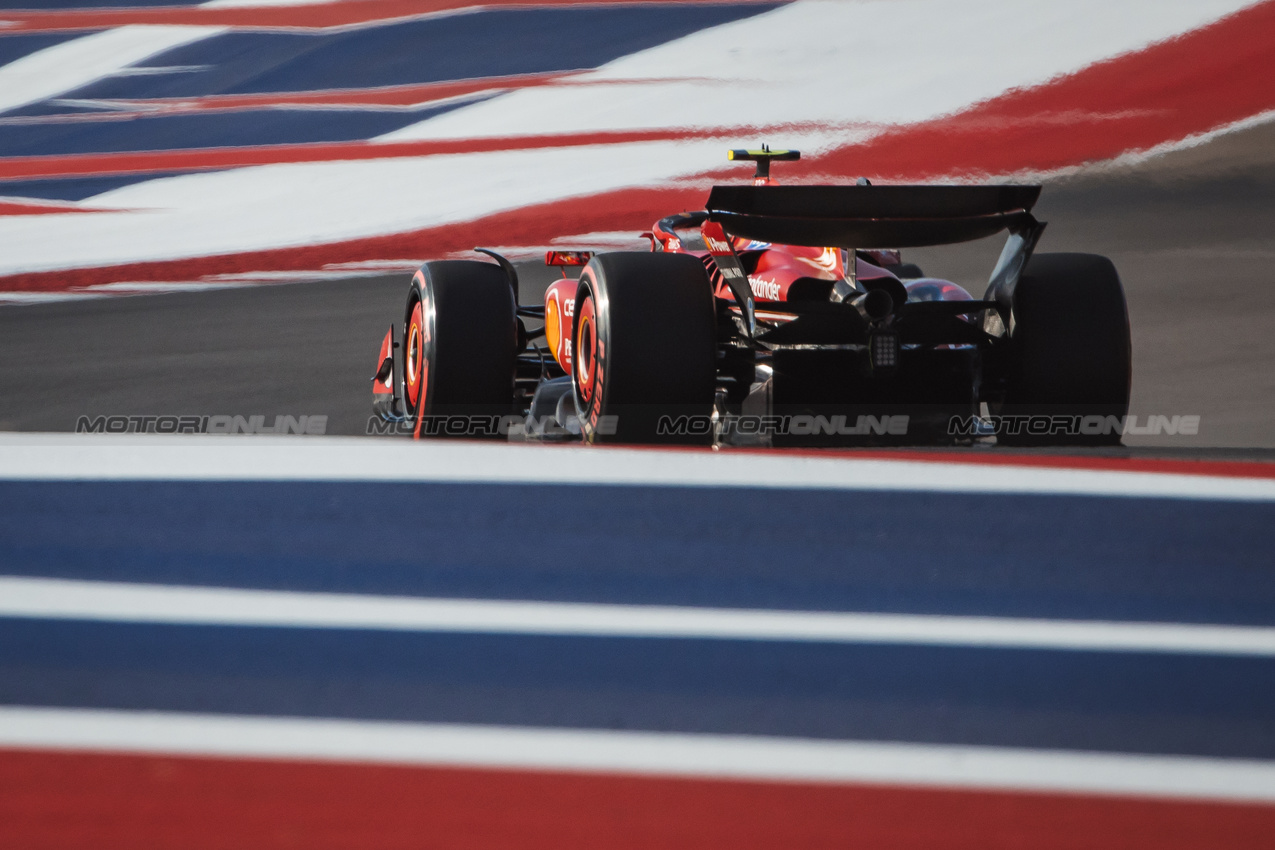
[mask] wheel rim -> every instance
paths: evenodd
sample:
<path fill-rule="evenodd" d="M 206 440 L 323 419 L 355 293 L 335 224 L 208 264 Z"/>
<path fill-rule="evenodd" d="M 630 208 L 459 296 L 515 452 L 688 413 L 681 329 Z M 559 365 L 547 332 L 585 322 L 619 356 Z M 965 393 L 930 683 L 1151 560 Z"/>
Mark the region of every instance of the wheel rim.
<path fill-rule="evenodd" d="M 597 374 L 597 346 L 596 313 L 592 293 L 587 293 L 582 301 L 576 320 L 575 348 L 574 355 L 575 362 L 576 382 L 581 400 L 587 403 L 591 401 L 594 393 Z"/>
<path fill-rule="evenodd" d="M 428 381 L 428 362 L 424 354 L 426 335 L 422 302 L 417 301 L 411 312 L 406 336 L 405 379 L 407 400 L 411 409 L 415 411 L 424 396 Z"/>

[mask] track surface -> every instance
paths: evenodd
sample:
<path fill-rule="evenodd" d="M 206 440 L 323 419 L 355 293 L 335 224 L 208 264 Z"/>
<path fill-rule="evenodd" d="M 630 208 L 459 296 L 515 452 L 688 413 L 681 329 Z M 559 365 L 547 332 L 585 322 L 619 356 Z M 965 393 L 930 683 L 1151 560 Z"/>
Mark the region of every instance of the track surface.
<path fill-rule="evenodd" d="M 1036 212 L 1050 223 L 1040 251 L 1085 251 L 1110 255 L 1121 272 L 1128 293 L 1134 340 L 1133 414 L 1201 415 L 1198 437 L 1129 437 L 1128 444 L 1189 452 L 1218 447 L 1252 449 L 1275 448 L 1275 251 L 1270 238 L 1270 198 L 1275 196 L 1275 165 L 1267 156 L 1275 131 L 1270 124 L 1218 139 L 1198 149 L 1169 154 L 1131 168 L 1084 171 L 1050 183 Z M 79 415 L 267 415 L 327 414 L 329 434 L 365 434 L 369 409 L 368 383 L 378 341 L 390 323 L 399 320 L 408 277 L 390 275 L 334 281 L 0 308 L 0 429 L 71 431 Z M 978 295 L 999 250 L 999 242 L 987 241 L 965 246 L 909 252 L 928 272 L 963 282 Z M 524 300 L 531 304 L 555 271 L 524 265 Z"/>
<path fill-rule="evenodd" d="M 1272 122 L 1186 151 L 1052 179 L 1038 213 L 1052 223 L 1041 250 L 1107 253 L 1128 286 L 1135 345 L 1134 414 L 1201 415 L 1200 436 L 1145 438 L 1103 455 L 1176 455 L 1176 460 L 1021 455 L 993 450 L 935 453 L 663 452 L 353 438 L 0 435 L 0 847 L 283 847 L 758 848 L 1268 848 L 1275 826 L 1275 595 L 1268 543 L 1275 516 L 1275 318 L 1269 200 L 1275 193 Z M 0 430 L 70 430 L 80 415 L 327 415 L 330 434 L 363 434 L 375 345 L 401 309 L 406 275 L 0 308 Z M 1244 74 L 1269 52 L 1270 3 L 1240 21 L 923 127 L 904 128 L 893 143 L 844 149 L 839 175 L 911 163 L 950 169 L 1050 167 L 1049 152 L 1097 160 L 1270 110 L 1269 89 Z M 249 216 L 101 239 L 97 248 L 180 254 L 231 223 L 250 235 L 288 224 L 294 246 L 323 230 L 261 202 Z M 911 253 L 925 269 L 981 290 L 999 243 Z M 538 219 L 534 237 L 435 230 L 435 238 L 533 244 L 551 224 L 561 233 L 616 229 L 584 215 L 565 227 L 571 202 Z M 342 193 L 328 193 L 349 223 L 396 219 L 404 186 L 397 171 L 382 195 L 351 219 Z M 1171 17 L 1166 14 L 1055 41 L 1083 50 Z M 11 244 L 74 266 L 91 239 Z M 597 110 L 536 109 L 531 123 L 498 116 L 500 130 L 597 117 Z M 154 277 L 118 267 L 97 281 L 197 280 L 207 269 Z M 684 99 L 702 120 L 735 100 Z M 527 301 L 554 273 L 525 266 Z M 367 255 L 326 256 L 321 263 L 405 256 L 380 246 Z M 1032 51 L 1010 63 L 1017 72 L 1052 54 Z M 318 6 L 387 9 L 396 1 Z M 59 276 L 50 292 L 88 282 Z M 629 181 L 609 159 L 605 179 Z M 1067 133 L 1040 117 L 1067 115 Z M 829 104 L 863 104 L 840 90 Z M 611 207 L 577 197 L 575 210 Z M 877 4 L 914 14 L 921 4 Z M 146 75 L 109 84 L 149 86 Z"/>

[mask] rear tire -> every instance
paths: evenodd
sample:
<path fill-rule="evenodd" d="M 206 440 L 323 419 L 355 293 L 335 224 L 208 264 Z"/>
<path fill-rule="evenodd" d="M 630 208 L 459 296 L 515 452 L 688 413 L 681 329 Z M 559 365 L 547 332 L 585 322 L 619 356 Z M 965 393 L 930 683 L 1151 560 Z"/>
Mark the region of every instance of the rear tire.
<path fill-rule="evenodd" d="M 998 442 L 1007 445 L 1119 445 L 1121 433 L 1105 417 L 1124 417 L 1128 411 L 1131 380 L 1131 341 L 1126 299 L 1117 271 L 1109 259 L 1097 255 L 1061 253 L 1033 256 L 1013 290 L 1008 357 L 1008 388 L 1001 415 L 1078 417 L 1080 428 L 1092 434 L 1038 433 L 998 434 Z"/>
<path fill-rule="evenodd" d="M 711 286 L 701 261 L 689 255 L 658 253 L 611 253 L 595 256 L 582 273 L 575 303 L 572 371 L 575 399 L 585 440 L 592 443 L 660 443 L 709 444 L 712 439 L 711 419 L 716 381 L 716 315 Z"/>
<path fill-rule="evenodd" d="M 516 308 L 511 284 L 499 266 L 475 261 L 435 261 L 424 264 L 413 279 L 405 311 L 404 352 L 404 397 L 408 412 L 416 422 L 415 436 L 499 436 L 498 429 L 488 427 L 512 411 L 517 337 Z"/>

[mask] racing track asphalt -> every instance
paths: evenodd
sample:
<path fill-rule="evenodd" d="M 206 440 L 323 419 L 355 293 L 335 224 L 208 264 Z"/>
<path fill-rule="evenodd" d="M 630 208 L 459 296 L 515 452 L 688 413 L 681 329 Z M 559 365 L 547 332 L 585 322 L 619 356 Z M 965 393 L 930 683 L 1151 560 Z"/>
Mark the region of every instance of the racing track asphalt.
<path fill-rule="evenodd" d="M 1127 440 L 1141 453 L 1225 454 L 1274 459 L 1275 437 L 1275 249 L 1270 198 L 1275 197 L 1274 122 L 1132 166 L 1085 169 L 1048 185 L 1036 213 L 1050 224 L 1040 251 L 1086 251 L 1110 255 L 1123 276 L 1130 306 L 1135 351 L 1132 413 L 1201 415 L 1199 437 L 1140 437 Z M 0 430 L 72 431 L 78 415 L 229 415 L 327 414 L 329 434 L 364 434 L 369 411 L 368 384 L 379 339 L 402 308 L 408 276 L 392 275 L 149 296 L 108 298 L 0 308 Z M 977 296 L 999 250 L 999 241 L 908 253 L 929 272 L 965 283 Z M 556 271 L 523 265 L 524 300 L 531 304 Z"/>

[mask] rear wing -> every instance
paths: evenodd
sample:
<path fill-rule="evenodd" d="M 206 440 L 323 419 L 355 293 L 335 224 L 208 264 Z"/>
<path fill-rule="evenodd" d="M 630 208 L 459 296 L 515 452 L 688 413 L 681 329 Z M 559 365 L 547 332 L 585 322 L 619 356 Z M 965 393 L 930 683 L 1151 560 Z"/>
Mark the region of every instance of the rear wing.
<path fill-rule="evenodd" d="M 718 222 L 728 234 L 765 242 L 807 246 L 863 249 L 919 247 L 955 243 L 982 238 L 1007 229 L 1014 233 L 1033 229 L 1038 225 L 1030 213 L 1042 189 L 1039 185 L 1003 186 L 787 186 L 761 185 L 757 186 L 714 186 L 706 204 L 710 220 Z"/>

